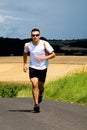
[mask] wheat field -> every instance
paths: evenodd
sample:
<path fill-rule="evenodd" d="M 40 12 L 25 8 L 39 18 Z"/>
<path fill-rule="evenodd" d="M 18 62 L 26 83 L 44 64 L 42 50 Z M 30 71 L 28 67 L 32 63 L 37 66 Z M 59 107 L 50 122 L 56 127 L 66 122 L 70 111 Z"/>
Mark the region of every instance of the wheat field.
<path fill-rule="evenodd" d="M 46 81 L 50 81 L 61 77 L 66 75 L 69 74 L 78 72 L 83 71 L 87 72 L 87 56 L 57 56 L 53 59 L 49 60 L 49 65 L 47 75 Z M 0 57 L 0 81 L 3 82 L 30 82 L 28 75 L 28 72 L 26 73 L 23 72 L 23 57 L 21 56 L 9 56 L 7 57 Z M 29 56 L 28 59 L 29 61 Z"/>

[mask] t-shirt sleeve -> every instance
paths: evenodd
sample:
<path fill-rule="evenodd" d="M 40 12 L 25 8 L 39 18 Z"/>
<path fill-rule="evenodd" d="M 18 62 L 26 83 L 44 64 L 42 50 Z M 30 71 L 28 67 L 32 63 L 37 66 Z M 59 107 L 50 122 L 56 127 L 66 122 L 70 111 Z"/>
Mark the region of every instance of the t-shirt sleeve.
<path fill-rule="evenodd" d="M 55 50 L 54 49 L 50 44 L 49 42 L 46 42 L 46 50 L 50 53 L 51 53 Z"/>
<path fill-rule="evenodd" d="M 29 52 L 29 43 L 25 43 L 24 48 L 24 52 L 27 53 Z"/>

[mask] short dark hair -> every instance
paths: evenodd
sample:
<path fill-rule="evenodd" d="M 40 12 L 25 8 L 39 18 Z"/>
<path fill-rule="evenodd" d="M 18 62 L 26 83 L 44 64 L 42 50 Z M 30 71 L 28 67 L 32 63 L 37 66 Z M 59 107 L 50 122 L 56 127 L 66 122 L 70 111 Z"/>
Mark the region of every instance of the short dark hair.
<path fill-rule="evenodd" d="M 40 30 L 37 28 L 35 28 L 31 30 L 31 34 L 33 31 L 38 31 L 40 34 Z"/>

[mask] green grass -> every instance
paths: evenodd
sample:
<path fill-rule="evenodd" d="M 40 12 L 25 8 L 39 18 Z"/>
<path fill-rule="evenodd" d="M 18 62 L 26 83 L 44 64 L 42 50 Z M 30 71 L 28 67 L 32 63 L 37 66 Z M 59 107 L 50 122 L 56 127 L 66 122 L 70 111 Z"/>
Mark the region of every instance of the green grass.
<path fill-rule="evenodd" d="M 81 73 L 72 74 L 71 76 L 66 76 L 62 78 L 50 82 L 45 84 L 45 86 L 44 99 L 48 99 L 53 100 L 64 102 L 69 102 L 83 105 L 87 105 L 87 73 L 83 72 L 79 72 Z M 0 82 L 0 97 L 32 97 L 32 92 L 31 85 L 27 83 L 26 84 L 10 83 L 4 83 Z"/>
<path fill-rule="evenodd" d="M 26 83 L 27 84 L 23 83 L 12 83 L 4 82 L 0 82 L 0 97 L 4 98 L 5 97 L 24 97 L 22 96 L 26 97 L 27 96 L 25 95 L 30 96 L 31 91 L 31 87 L 30 84 Z"/>
<path fill-rule="evenodd" d="M 87 73 L 79 73 L 77 74 L 72 74 L 71 76 L 67 76 L 57 80 L 50 82 L 49 83 L 45 85 L 45 93 L 44 97 L 48 99 L 50 99 L 66 102 L 78 103 L 80 104 L 87 105 Z"/>

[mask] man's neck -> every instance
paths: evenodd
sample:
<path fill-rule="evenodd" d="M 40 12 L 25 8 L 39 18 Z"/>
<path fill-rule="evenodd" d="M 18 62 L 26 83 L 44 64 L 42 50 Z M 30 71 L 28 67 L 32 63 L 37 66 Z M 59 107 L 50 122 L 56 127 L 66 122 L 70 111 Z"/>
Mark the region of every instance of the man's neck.
<path fill-rule="evenodd" d="M 40 40 L 36 41 L 32 41 L 32 42 L 34 45 L 38 45 L 40 41 Z"/>

